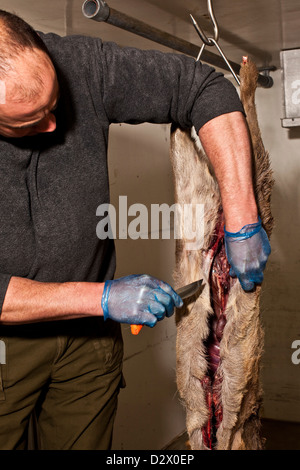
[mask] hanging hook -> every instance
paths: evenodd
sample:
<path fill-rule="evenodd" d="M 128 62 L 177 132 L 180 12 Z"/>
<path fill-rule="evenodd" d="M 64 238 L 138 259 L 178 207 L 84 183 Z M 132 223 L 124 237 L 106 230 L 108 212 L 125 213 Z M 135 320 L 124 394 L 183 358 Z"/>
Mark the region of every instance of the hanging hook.
<path fill-rule="evenodd" d="M 240 81 L 231 66 L 229 62 L 221 48 L 218 43 L 219 35 L 219 30 L 217 21 L 215 17 L 212 4 L 212 0 L 207 0 L 208 9 L 211 22 L 212 22 L 214 30 L 214 37 L 207 37 L 203 30 L 200 27 L 197 22 L 191 14 L 190 15 L 193 24 L 199 36 L 203 43 L 197 58 L 196 61 L 199 61 L 205 47 L 208 46 L 215 46 L 218 50 L 220 54 L 223 58 L 228 67 L 235 79 L 239 86 L 240 85 Z"/>
<path fill-rule="evenodd" d="M 214 40 L 218 42 L 219 36 L 219 31 L 217 22 L 213 11 L 212 2 L 211 0 L 208 0 L 208 7 L 210 18 L 213 24 L 214 32 Z M 207 38 L 207 37 L 204 32 L 197 23 L 193 16 L 193 15 L 190 14 L 193 24 L 197 32 L 202 40 L 204 44 L 209 46 L 213 45 L 211 38 Z"/>

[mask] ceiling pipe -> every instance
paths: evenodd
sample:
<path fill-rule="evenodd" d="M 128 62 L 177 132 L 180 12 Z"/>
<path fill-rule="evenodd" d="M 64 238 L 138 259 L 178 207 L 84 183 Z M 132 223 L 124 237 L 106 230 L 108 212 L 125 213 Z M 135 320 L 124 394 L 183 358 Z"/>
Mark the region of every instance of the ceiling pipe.
<path fill-rule="evenodd" d="M 196 58 L 199 53 L 199 46 L 162 31 L 143 22 L 109 7 L 107 3 L 103 0 L 85 0 L 82 6 L 83 15 L 87 18 L 99 22 L 105 22 L 155 42 L 182 53 Z M 223 70 L 229 70 L 222 57 L 209 51 L 204 50 L 201 57 L 202 61 Z M 259 74 L 258 79 L 258 84 L 265 88 L 271 88 L 273 85 L 273 79 L 267 74 L 265 75 Z M 239 64 L 229 61 L 232 68 L 237 75 L 241 69 Z"/>

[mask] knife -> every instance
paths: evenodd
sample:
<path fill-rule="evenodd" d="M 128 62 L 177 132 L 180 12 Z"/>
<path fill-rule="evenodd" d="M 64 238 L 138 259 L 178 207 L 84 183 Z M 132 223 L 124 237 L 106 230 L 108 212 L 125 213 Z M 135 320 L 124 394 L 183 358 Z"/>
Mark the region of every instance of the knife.
<path fill-rule="evenodd" d="M 176 290 L 176 292 L 182 299 L 183 300 L 195 294 L 199 289 L 201 285 L 202 285 L 203 279 L 196 281 L 186 285 Z M 144 325 L 131 325 L 131 333 L 134 335 L 138 335 L 141 330 L 143 326 Z"/>

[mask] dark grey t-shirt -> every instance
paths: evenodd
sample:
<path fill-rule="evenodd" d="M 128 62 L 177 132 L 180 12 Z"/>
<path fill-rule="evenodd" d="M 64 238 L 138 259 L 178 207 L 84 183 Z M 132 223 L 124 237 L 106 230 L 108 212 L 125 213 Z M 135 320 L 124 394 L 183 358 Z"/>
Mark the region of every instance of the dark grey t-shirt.
<path fill-rule="evenodd" d="M 218 115 L 234 111 L 244 111 L 232 84 L 211 68 L 182 55 L 139 50 L 132 48 L 121 48 L 112 43 L 103 43 L 100 39 L 78 36 L 62 38 L 53 34 L 41 35 L 48 48 L 58 74 L 61 96 L 56 114 L 57 118 L 57 130 L 53 133 L 19 139 L 0 138 L 0 310 L 3 302 L 10 277 L 19 276 L 44 282 L 87 281 L 103 281 L 113 277 L 115 269 L 115 255 L 113 242 L 109 239 L 99 240 L 96 234 L 96 227 L 99 220 L 96 216 L 96 209 L 101 204 L 109 202 L 107 159 L 108 132 L 110 123 L 123 122 L 135 124 L 143 122 L 162 123 L 174 122 L 185 128 L 195 126 L 197 130 L 208 121 Z"/>

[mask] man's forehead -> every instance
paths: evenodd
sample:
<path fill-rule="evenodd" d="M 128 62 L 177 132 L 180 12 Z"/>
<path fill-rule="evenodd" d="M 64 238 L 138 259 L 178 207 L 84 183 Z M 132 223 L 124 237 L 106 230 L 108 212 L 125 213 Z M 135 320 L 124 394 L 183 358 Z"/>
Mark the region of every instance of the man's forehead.
<path fill-rule="evenodd" d="M 40 94 L 35 99 L 17 100 L 15 101 L 10 98 L 10 93 L 7 97 L 7 87 L 4 81 L 3 90 L 3 103 L 0 102 L 0 124 L 6 125 L 10 127 L 20 127 L 24 125 L 32 125 L 40 121 L 50 112 L 56 107 L 59 97 L 59 86 L 56 75 L 52 77 L 48 77 L 47 82 L 45 82 Z"/>

